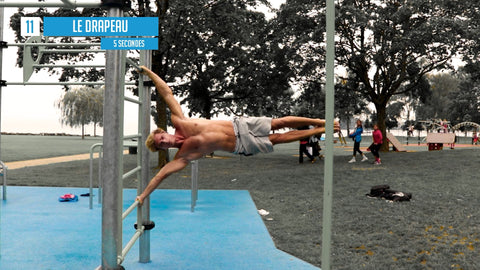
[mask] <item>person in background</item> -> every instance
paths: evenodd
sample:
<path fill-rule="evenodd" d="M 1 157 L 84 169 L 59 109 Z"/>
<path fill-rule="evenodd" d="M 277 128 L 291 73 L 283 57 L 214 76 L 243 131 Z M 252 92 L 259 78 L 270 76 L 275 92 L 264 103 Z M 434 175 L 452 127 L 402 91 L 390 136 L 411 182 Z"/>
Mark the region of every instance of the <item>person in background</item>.
<path fill-rule="evenodd" d="M 319 143 L 321 139 L 321 135 L 314 135 L 309 138 L 308 146 L 310 146 L 312 150 L 312 155 L 314 158 L 317 157 L 320 159 L 323 157 L 320 152 L 322 150 Z"/>
<path fill-rule="evenodd" d="M 362 157 L 362 162 L 367 161 L 368 159 L 360 149 L 360 143 L 362 139 L 362 135 L 363 131 L 362 121 L 358 118 L 356 122 L 357 125 L 355 130 L 350 135 L 349 133 L 349 137 L 353 139 L 354 143 L 353 154 L 353 156 L 349 163 L 353 163 L 356 162 L 356 153 L 358 152 Z"/>
<path fill-rule="evenodd" d="M 369 149 L 373 155 L 374 155 L 375 159 L 374 165 L 380 165 L 381 163 L 380 157 L 379 156 L 379 152 L 380 148 L 383 143 L 383 137 L 382 133 L 379 129 L 377 124 L 376 124 L 373 126 L 374 130 L 372 134 L 373 139 L 373 143 L 370 145 Z"/>
<path fill-rule="evenodd" d="M 314 163 L 315 161 L 315 157 L 309 153 L 307 147 L 309 144 L 309 138 L 304 138 L 300 139 L 299 158 L 299 163 L 303 163 L 304 155 L 304 154 L 309 158 L 311 163 Z"/>

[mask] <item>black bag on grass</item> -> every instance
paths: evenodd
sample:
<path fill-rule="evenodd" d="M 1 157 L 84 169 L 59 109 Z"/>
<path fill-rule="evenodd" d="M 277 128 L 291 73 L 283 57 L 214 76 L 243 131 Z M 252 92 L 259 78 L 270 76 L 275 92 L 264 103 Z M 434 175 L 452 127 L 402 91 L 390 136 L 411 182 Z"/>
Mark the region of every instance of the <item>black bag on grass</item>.
<path fill-rule="evenodd" d="M 376 197 L 381 198 L 392 201 L 408 201 L 412 198 L 412 194 L 410 193 L 402 192 L 393 190 L 387 185 L 378 185 L 372 187 L 369 194 L 365 194 L 369 197 Z"/>
<path fill-rule="evenodd" d="M 391 188 L 387 185 L 377 185 L 372 187 L 369 194 L 365 194 L 368 196 L 373 197 L 379 197 L 383 194 L 384 194 L 386 190 L 387 190 Z"/>

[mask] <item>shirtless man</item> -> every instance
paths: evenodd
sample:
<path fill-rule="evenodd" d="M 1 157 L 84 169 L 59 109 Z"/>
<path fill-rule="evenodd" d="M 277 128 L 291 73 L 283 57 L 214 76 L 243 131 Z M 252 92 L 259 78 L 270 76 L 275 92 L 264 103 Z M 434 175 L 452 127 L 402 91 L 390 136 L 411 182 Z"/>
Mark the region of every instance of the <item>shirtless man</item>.
<path fill-rule="evenodd" d="M 261 152 L 266 153 L 273 151 L 273 145 L 291 142 L 325 132 L 325 120 L 291 116 L 274 119 L 264 117 L 236 118 L 232 121 L 222 120 L 192 119 L 185 117 L 169 86 L 157 75 L 142 65 L 141 73 L 151 78 L 158 92 L 163 98 L 171 112 L 171 120 L 176 130 L 174 135 L 169 134 L 161 129 L 157 129 L 150 134 L 146 142 L 147 147 L 152 151 L 174 147 L 179 149 L 173 160 L 169 162 L 155 175 L 142 193 L 136 199 L 141 204 L 157 187 L 162 181 L 170 175 L 183 169 L 193 160 L 199 159 L 206 155 L 218 150 L 221 150 L 238 154 L 251 155 Z M 315 127 L 307 130 L 294 130 L 282 134 L 278 133 L 270 134 L 270 131 L 285 128 L 296 128 L 311 125 Z M 335 132 L 339 131 L 339 124 L 335 123 Z"/>

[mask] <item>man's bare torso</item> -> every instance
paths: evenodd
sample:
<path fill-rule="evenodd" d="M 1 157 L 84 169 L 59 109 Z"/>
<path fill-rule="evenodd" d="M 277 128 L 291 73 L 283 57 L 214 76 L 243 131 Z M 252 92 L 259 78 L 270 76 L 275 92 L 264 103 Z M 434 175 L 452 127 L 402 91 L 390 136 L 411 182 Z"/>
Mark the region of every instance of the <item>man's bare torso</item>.
<path fill-rule="evenodd" d="M 234 133 L 233 125 L 231 121 L 223 120 L 191 119 L 179 119 L 173 122 L 176 129 L 175 136 L 179 143 L 179 152 L 177 153 L 177 157 L 183 157 L 189 160 L 198 158 L 198 156 L 202 156 L 220 150 L 231 152 L 235 150 L 236 137 Z"/>

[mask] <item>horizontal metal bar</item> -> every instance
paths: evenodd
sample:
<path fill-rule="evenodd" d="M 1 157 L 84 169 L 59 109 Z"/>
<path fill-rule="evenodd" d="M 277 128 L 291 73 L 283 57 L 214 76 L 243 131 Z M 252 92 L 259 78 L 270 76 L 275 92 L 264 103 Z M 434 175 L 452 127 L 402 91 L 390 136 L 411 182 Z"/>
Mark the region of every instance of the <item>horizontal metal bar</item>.
<path fill-rule="evenodd" d="M 139 105 L 143 103 L 140 101 L 140 100 L 128 97 L 124 97 L 125 100 L 133 103 L 139 104 Z"/>
<path fill-rule="evenodd" d="M 35 68 L 105 68 L 105 65 L 92 65 L 94 64 L 89 65 L 85 64 L 86 65 L 79 65 L 75 64 L 71 65 L 55 65 L 37 64 L 33 64 L 35 65 L 31 65 Z"/>
<path fill-rule="evenodd" d="M 61 1 L 38 2 L 36 1 L 20 1 L 4 2 L 0 2 L 0 7 L 12 7 L 16 8 L 23 7 L 55 7 L 59 8 L 61 7 L 68 8 L 72 8 L 87 7 L 91 8 L 95 7 L 99 7 L 101 6 L 101 2 L 97 1 L 76 1 L 76 0 L 70 3 L 64 3 Z"/>
<path fill-rule="evenodd" d="M 135 243 L 143 233 L 144 231 L 144 226 L 141 226 L 141 228 L 137 229 L 135 233 L 130 240 L 123 249 L 122 252 L 122 253 L 117 259 L 117 263 L 120 264 L 123 262 L 126 256 Z"/>
<path fill-rule="evenodd" d="M 107 51 L 105 50 L 97 49 L 99 50 L 91 49 L 56 49 L 54 50 L 42 50 L 41 53 L 84 53 L 88 52 L 99 53 L 104 53 Z"/>
<path fill-rule="evenodd" d="M 136 173 L 141 170 L 141 166 L 137 166 L 137 167 L 129 171 L 123 175 L 122 179 L 124 180 L 133 175 Z"/>
<path fill-rule="evenodd" d="M 84 47 L 101 46 L 101 43 L 7 43 L 7 46 L 15 46 L 20 47 L 27 46 L 31 46 L 52 47 L 70 46 L 73 47 Z"/>
<path fill-rule="evenodd" d="M 6 82 L 6 85 L 25 85 L 23 86 L 30 85 L 102 85 L 104 84 L 103 80 L 102 82 Z"/>
<path fill-rule="evenodd" d="M 105 83 L 103 82 L 6 82 L 6 85 L 25 85 L 23 86 L 32 85 L 102 85 Z M 125 82 L 125 85 L 135 85 L 135 82 Z"/>
<path fill-rule="evenodd" d="M 141 134 L 134 134 L 132 135 L 128 135 L 124 136 L 124 140 L 139 138 L 141 137 Z"/>
<path fill-rule="evenodd" d="M 127 57 L 126 58 L 127 63 L 128 63 L 137 69 L 137 70 L 142 71 L 142 67 L 141 69 L 140 66 L 139 66 L 131 59 Z"/>
<path fill-rule="evenodd" d="M 139 201 L 135 201 L 122 215 L 122 220 L 126 218 L 138 205 L 139 203 Z"/>
<path fill-rule="evenodd" d="M 71 0 L 61 0 L 61 2 L 70 7 L 73 7 L 75 5 L 71 2 L 69 1 Z"/>

